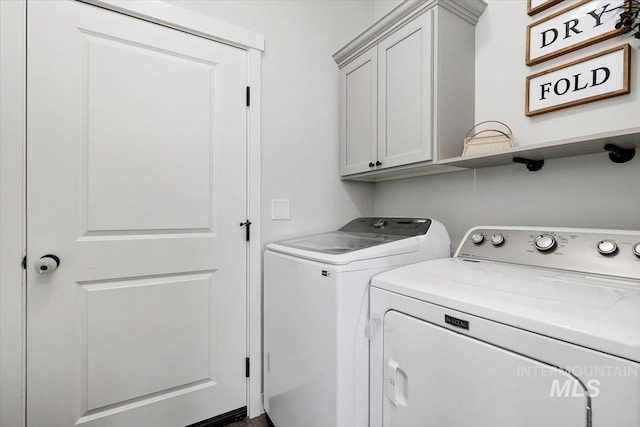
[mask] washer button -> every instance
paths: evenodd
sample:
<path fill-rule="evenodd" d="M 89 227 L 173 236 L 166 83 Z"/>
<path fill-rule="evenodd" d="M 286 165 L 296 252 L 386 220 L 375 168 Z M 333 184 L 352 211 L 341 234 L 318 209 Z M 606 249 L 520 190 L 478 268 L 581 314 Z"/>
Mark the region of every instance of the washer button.
<path fill-rule="evenodd" d="M 599 242 L 598 241 L 597 248 L 598 252 L 603 255 L 609 255 L 614 254 L 617 250 L 617 245 L 615 242 L 608 240 L 604 240 Z"/>
<path fill-rule="evenodd" d="M 498 247 L 504 244 L 505 240 L 504 236 L 502 234 L 498 233 L 491 237 L 491 242 L 494 246 Z"/>
<path fill-rule="evenodd" d="M 549 251 L 556 246 L 556 241 L 554 237 L 548 234 L 541 234 L 534 239 L 534 243 L 537 250 L 544 252 Z"/>
<path fill-rule="evenodd" d="M 640 257 L 640 241 L 633 246 L 633 253 L 638 257 Z"/>
<path fill-rule="evenodd" d="M 480 233 L 476 233 L 471 236 L 471 238 L 472 242 L 476 245 L 482 244 L 484 240 L 484 236 Z"/>

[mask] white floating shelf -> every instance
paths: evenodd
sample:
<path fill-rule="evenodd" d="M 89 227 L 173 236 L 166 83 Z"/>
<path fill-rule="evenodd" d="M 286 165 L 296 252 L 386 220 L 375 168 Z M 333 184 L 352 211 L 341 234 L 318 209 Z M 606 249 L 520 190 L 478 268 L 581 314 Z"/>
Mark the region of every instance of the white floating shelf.
<path fill-rule="evenodd" d="M 343 177 L 342 180 L 349 180 L 377 182 L 464 170 L 514 164 L 513 159 L 519 158 L 536 161 L 598 153 L 606 153 L 604 146 L 609 143 L 623 149 L 640 148 L 640 127 L 633 128 L 548 142 L 521 146 L 505 151 L 480 155 L 455 157 L 441 160 L 436 163 L 421 163 L 369 172 Z"/>
<path fill-rule="evenodd" d="M 473 156 L 462 156 L 438 161 L 437 165 L 471 169 L 513 164 L 513 158 L 523 158 L 529 160 L 543 160 L 597 153 L 605 153 L 604 146 L 609 143 L 623 149 L 640 148 L 640 127 L 579 137 L 529 145 L 519 146 L 507 151 Z"/>

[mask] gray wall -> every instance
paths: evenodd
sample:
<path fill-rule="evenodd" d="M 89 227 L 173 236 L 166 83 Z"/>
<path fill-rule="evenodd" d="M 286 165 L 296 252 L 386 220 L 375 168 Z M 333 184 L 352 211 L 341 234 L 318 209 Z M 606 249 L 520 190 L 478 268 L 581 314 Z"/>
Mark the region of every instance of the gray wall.
<path fill-rule="evenodd" d="M 566 6 L 565 2 L 532 18 L 526 15 L 526 0 L 489 0 L 487 9 L 480 19 L 476 32 L 476 121 L 495 119 L 509 123 L 519 145 L 524 145 L 640 126 L 640 83 L 638 42 L 625 35 L 529 68 L 524 64 L 525 26 Z M 548 160 L 542 171 L 530 173 L 520 164 L 444 174 L 376 184 L 374 192 L 374 215 L 417 215 L 431 216 L 442 221 L 450 231 L 455 246 L 468 228 L 477 225 L 533 225 L 640 229 L 640 154 L 631 162 L 621 165 L 611 164 L 605 153 L 564 159 Z M 622 43 L 632 43 L 632 94 L 528 118 L 524 114 L 524 84 L 526 76 Z"/>
<path fill-rule="evenodd" d="M 523 165 L 513 165 L 465 171 L 380 183 L 376 185 L 374 210 L 376 215 L 432 216 L 444 223 L 450 234 L 455 248 L 467 230 L 475 225 L 519 225 L 611 228 L 618 229 L 640 229 L 640 154 L 627 164 L 613 164 L 604 153 L 547 161 L 541 171 L 529 173 Z"/>

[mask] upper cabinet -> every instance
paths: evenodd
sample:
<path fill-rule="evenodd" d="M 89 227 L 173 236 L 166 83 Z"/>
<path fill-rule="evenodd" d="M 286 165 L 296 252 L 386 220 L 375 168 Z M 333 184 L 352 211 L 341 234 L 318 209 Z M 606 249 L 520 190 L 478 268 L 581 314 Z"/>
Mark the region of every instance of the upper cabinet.
<path fill-rule="evenodd" d="M 433 11 L 430 10 L 402 27 L 379 43 L 377 47 L 378 59 L 378 147 L 377 158 L 381 169 L 412 163 L 432 160 L 433 155 L 432 142 L 432 117 L 433 45 L 432 41 Z"/>
<path fill-rule="evenodd" d="M 446 167 L 436 165 L 436 159 L 461 155 L 465 134 L 474 122 L 474 73 L 475 25 L 486 4 L 480 0 L 425 0 L 403 3 L 334 55 L 340 69 L 340 172 L 342 177 L 373 181 L 429 173 Z"/>
<path fill-rule="evenodd" d="M 341 175 L 348 175 L 358 173 L 374 167 L 377 157 L 377 61 L 376 47 L 368 50 L 344 67 L 341 71 L 341 87 L 340 106 L 341 116 L 340 129 L 341 135 L 340 140 L 344 142 L 341 146 L 340 155 L 341 160 L 340 171 Z"/>

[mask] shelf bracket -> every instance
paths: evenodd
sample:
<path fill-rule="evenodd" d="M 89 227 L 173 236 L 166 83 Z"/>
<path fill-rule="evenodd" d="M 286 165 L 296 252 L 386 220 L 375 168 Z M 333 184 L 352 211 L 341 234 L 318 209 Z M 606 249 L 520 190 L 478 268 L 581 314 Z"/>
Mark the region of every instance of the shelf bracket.
<path fill-rule="evenodd" d="M 629 161 L 634 158 L 636 152 L 635 148 L 625 149 L 617 146 L 613 144 L 607 144 L 604 146 L 604 150 L 609 152 L 609 157 L 612 162 L 617 163 L 625 163 Z"/>
<path fill-rule="evenodd" d="M 544 160 L 535 160 L 527 159 L 519 157 L 514 157 L 513 160 L 514 163 L 524 164 L 528 170 L 532 172 L 539 171 L 544 165 Z"/>

